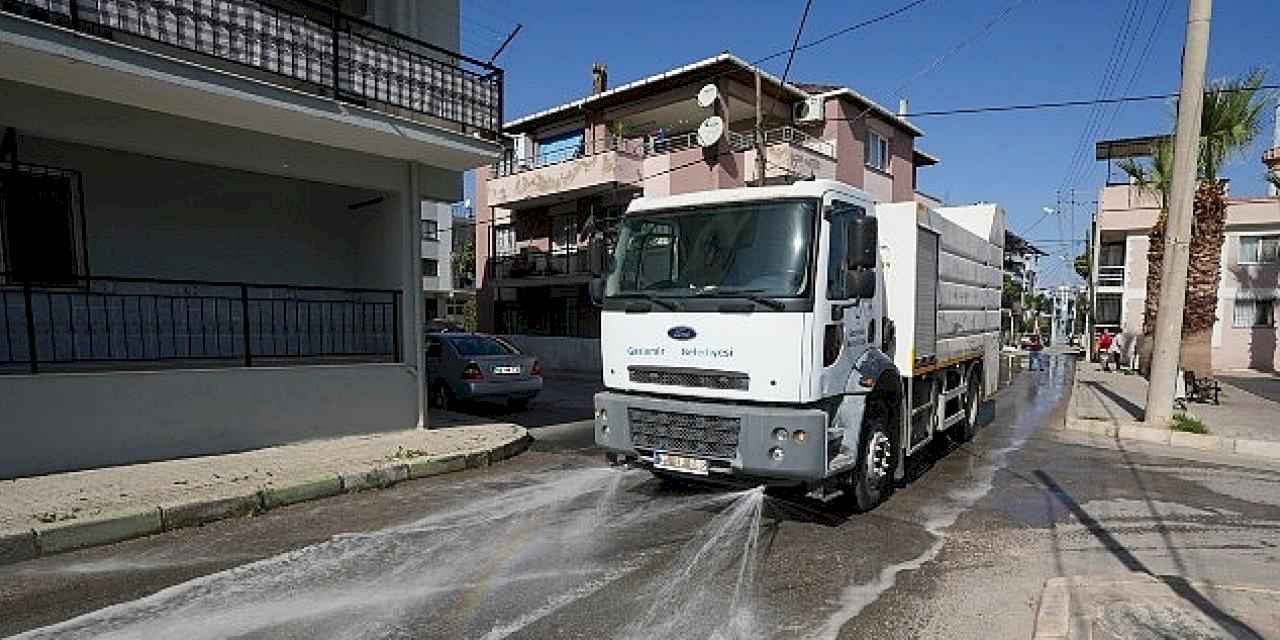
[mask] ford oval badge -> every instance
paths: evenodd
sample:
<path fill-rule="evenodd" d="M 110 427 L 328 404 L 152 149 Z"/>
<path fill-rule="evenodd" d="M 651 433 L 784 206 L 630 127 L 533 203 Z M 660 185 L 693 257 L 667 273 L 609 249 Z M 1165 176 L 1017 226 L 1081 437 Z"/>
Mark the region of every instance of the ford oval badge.
<path fill-rule="evenodd" d="M 669 329 L 667 333 L 669 337 L 675 340 L 689 340 L 697 336 L 696 332 L 693 328 L 686 326 L 676 326 Z"/>

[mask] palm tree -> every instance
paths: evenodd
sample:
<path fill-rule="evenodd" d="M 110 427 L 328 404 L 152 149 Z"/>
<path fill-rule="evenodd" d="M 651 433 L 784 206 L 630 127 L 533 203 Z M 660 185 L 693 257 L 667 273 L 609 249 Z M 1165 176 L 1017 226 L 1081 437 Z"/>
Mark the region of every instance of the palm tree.
<path fill-rule="evenodd" d="M 1260 91 L 1266 73 L 1256 68 L 1243 78 L 1211 82 L 1205 94 L 1197 159 L 1199 181 L 1194 200 L 1194 215 L 1183 326 L 1182 367 L 1204 373 L 1211 369 L 1211 332 L 1216 319 L 1221 252 L 1224 234 L 1226 205 L 1225 186 L 1219 179 L 1219 170 L 1226 161 L 1246 150 L 1260 133 L 1267 96 Z M 1167 215 L 1173 165 L 1172 139 L 1155 145 L 1151 160 L 1145 165 L 1132 159 L 1125 160 L 1120 166 L 1140 190 L 1160 196 L 1161 212 L 1149 235 L 1147 286 L 1144 316 L 1143 364 L 1150 363 L 1151 334 L 1156 326 Z"/>

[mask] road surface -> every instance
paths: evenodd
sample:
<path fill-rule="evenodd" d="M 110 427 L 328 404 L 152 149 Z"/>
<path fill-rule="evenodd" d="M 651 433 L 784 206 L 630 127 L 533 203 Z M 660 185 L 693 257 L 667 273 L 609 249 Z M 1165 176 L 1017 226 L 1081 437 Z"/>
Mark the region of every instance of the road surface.
<path fill-rule="evenodd" d="M 1049 576 L 1141 572 L 1280 586 L 1280 467 L 1129 444 L 1085 443 L 1078 434 L 1050 429 L 1061 418 L 1072 369 L 1066 359 L 1050 359 L 1049 371 L 1025 374 L 988 405 L 991 420 L 972 443 L 949 450 L 938 446 L 915 469 L 914 479 L 877 510 L 862 515 L 752 492 L 703 491 L 662 485 L 642 473 L 606 469 L 592 445 L 589 417 L 591 382 L 557 384 L 523 420 L 537 439 L 530 452 L 497 466 L 284 508 L 265 514 L 0 568 L 0 635 L 30 632 L 25 637 L 165 637 L 628 638 L 760 637 L 793 638 L 1029 638 L 1042 585 Z M 1213 616 L 1211 601 L 1194 599 Z M 500 410 L 480 410 L 487 420 Z"/>

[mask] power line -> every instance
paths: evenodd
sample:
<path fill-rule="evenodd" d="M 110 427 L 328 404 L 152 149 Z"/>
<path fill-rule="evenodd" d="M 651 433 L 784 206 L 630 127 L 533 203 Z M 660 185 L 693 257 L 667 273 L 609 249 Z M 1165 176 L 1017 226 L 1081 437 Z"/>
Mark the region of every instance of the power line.
<path fill-rule="evenodd" d="M 803 33 L 804 27 L 812 5 L 812 0 L 806 0 L 799 25 L 796 31 L 780 81 L 780 85 L 785 86 L 788 75 L 793 62 L 796 51 Z M 774 99 L 771 103 L 769 117 L 772 118 L 776 109 L 778 101 Z M 763 149 L 758 149 L 757 152 L 762 153 Z M 763 182 L 763 175 L 760 180 Z"/>
<path fill-rule="evenodd" d="M 843 28 L 801 45 L 794 47 L 794 51 L 802 51 L 826 42 L 843 35 L 894 17 L 924 3 L 929 0 L 915 0 L 897 8 L 877 16 Z M 788 50 L 783 50 L 760 59 L 753 64 L 759 64 L 787 54 Z"/>
<path fill-rule="evenodd" d="M 1122 52 L 1127 59 L 1128 43 L 1128 35 L 1131 30 L 1136 9 L 1139 5 L 1139 0 L 1128 0 L 1124 16 L 1119 26 L 1098 85 L 1097 98 L 1107 98 L 1115 81 Z M 1100 109 L 1096 104 L 1090 111 L 1077 141 L 1074 146 L 1059 189 L 1065 188 L 1075 175 L 1079 166 L 1087 156 L 1088 142 L 1099 121 Z"/>
<path fill-rule="evenodd" d="M 901 117 L 913 118 L 1023 111 L 1086 106 L 1101 104 L 1113 104 L 1177 98 L 1179 93 L 1163 93 L 1143 95 L 1096 99 L 1084 99 L 976 107 L 957 108 L 942 110 L 933 110 L 907 113 Z M 1244 88 L 1232 89 L 1219 89 L 1219 91 L 1247 91 L 1280 89 L 1280 84 L 1260 85 L 1255 89 Z M 849 118 L 827 118 L 831 121 L 845 121 L 857 119 L 858 117 Z"/>
<path fill-rule="evenodd" d="M 1145 68 L 1150 53 L 1160 28 L 1163 24 L 1171 6 L 1171 0 L 1164 0 L 1156 16 L 1132 73 L 1122 93 L 1129 94 L 1133 89 Z M 1123 108 L 1123 103 L 1119 103 L 1112 111 L 1111 117 L 1107 125 L 1103 130 L 1102 139 L 1108 139 Z M 1091 174 L 1089 169 L 1085 169 L 1072 186 L 1076 186 Z"/>

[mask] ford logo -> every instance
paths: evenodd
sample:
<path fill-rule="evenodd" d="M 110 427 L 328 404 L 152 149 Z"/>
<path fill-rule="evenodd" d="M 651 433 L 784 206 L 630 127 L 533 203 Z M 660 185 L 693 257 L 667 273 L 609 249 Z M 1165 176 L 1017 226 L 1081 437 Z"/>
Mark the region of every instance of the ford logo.
<path fill-rule="evenodd" d="M 669 329 L 667 333 L 669 337 L 675 340 L 689 340 L 697 336 L 696 332 L 693 328 L 686 326 L 676 326 Z"/>

